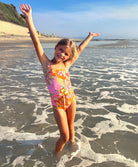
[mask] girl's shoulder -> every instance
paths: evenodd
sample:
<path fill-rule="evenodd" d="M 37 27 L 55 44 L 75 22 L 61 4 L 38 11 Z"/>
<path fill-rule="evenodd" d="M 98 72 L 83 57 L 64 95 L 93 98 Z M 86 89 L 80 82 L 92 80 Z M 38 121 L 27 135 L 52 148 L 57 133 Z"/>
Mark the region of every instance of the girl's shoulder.
<path fill-rule="evenodd" d="M 64 65 L 66 69 L 69 69 L 70 67 L 71 66 L 69 61 L 65 61 L 67 62 L 64 62 Z"/>

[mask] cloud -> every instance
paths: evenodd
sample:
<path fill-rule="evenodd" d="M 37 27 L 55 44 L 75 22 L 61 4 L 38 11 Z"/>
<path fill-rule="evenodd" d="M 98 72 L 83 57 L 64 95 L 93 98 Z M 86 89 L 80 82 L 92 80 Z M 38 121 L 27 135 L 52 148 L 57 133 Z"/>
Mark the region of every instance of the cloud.
<path fill-rule="evenodd" d="M 124 6 L 114 7 L 116 6 L 94 6 L 90 4 L 85 4 L 84 7 L 76 7 L 76 10 L 72 9 L 65 11 L 50 11 L 47 13 L 35 13 L 33 14 L 37 27 L 43 32 L 47 31 L 46 32 L 50 33 L 55 32 L 59 34 L 63 35 L 67 33 L 69 34 L 69 37 L 71 33 L 73 37 L 75 35 L 80 35 L 79 30 L 80 32 L 89 31 L 90 29 L 99 30 L 101 31 L 101 28 L 108 30 L 109 30 L 110 24 L 114 24 L 115 22 L 118 27 L 119 27 L 123 26 L 123 22 L 127 22 L 131 21 L 131 23 L 136 21 L 137 20 L 138 22 L 138 5 Z M 103 27 L 98 27 L 102 25 Z M 88 7 L 85 6 L 89 5 L 88 6 Z"/>
<path fill-rule="evenodd" d="M 105 19 L 109 19 L 124 20 L 138 20 L 138 5 L 134 6 L 133 6 L 118 8 L 113 8 L 115 7 L 108 8 L 110 7 L 106 8 L 105 9 L 103 13 L 102 11 L 102 17 Z"/>
<path fill-rule="evenodd" d="M 75 15 L 79 15 L 86 19 L 91 17 L 92 15 L 92 19 L 95 20 L 108 19 L 125 20 L 137 20 L 138 18 L 138 5 L 124 6 L 101 6 L 95 7 L 91 5 L 89 5 L 88 10 L 84 10 L 77 12 L 73 12 L 77 14 Z"/>

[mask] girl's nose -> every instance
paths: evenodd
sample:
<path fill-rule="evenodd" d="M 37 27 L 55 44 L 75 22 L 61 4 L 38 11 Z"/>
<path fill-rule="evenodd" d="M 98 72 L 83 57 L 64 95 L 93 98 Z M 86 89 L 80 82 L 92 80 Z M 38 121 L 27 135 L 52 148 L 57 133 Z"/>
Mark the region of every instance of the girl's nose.
<path fill-rule="evenodd" d="M 61 52 L 61 56 L 64 56 L 64 52 Z"/>

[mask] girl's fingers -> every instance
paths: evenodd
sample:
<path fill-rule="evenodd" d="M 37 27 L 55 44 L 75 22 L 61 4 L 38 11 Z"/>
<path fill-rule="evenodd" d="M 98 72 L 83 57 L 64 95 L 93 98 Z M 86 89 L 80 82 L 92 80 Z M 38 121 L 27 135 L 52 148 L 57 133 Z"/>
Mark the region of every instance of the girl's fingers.
<path fill-rule="evenodd" d="M 21 4 L 22 9 L 26 9 L 25 8 L 24 4 Z"/>
<path fill-rule="evenodd" d="M 100 33 L 94 33 L 90 32 L 90 36 L 91 34 L 94 38 L 95 37 L 100 35 Z"/>
<path fill-rule="evenodd" d="M 27 4 L 26 3 L 25 6 L 27 10 L 28 8 Z"/>
<path fill-rule="evenodd" d="M 101 33 L 96 33 L 96 36 L 99 36 L 100 34 Z"/>
<path fill-rule="evenodd" d="M 20 5 L 20 9 L 23 13 L 23 9 L 24 10 L 22 5 Z"/>
<path fill-rule="evenodd" d="M 28 8 L 31 9 L 30 5 L 28 5 Z"/>
<path fill-rule="evenodd" d="M 24 10 L 28 9 L 26 10 L 30 9 L 30 8 L 29 4 L 27 7 L 27 4 L 23 5 L 25 4 L 21 4 L 20 7 L 20 9 Z"/>

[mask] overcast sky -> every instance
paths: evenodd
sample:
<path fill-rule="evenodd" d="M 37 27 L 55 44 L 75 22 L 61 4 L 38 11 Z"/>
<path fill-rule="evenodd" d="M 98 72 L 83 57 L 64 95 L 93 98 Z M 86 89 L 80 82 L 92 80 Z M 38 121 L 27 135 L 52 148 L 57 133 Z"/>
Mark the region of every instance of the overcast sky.
<path fill-rule="evenodd" d="M 101 32 L 101 38 L 138 38 L 138 0 L 80 0 L 72 0 L 68 1 L 62 0 L 36 0 L 38 1 L 32 0 L 3 0 L 1 2 L 15 5 L 19 13 L 19 5 L 22 3 L 26 3 L 31 5 L 33 13 L 33 17 L 36 28 L 42 33 L 50 34 L 55 32 L 58 36 L 71 37 L 84 37 L 90 32 Z"/>

